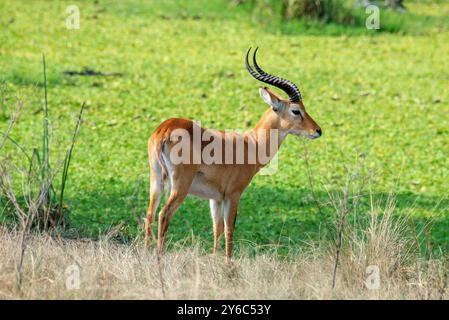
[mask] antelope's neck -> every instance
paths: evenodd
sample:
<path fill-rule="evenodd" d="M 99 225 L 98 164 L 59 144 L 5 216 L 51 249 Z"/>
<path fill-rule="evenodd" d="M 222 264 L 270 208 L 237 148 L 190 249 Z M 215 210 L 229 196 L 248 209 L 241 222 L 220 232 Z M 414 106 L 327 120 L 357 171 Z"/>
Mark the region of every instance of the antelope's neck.
<path fill-rule="evenodd" d="M 270 161 L 276 154 L 285 138 L 286 138 L 287 132 L 281 128 L 280 120 L 276 113 L 269 108 L 264 114 L 255 126 L 256 127 L 249 132 L 253 136 L 257 143 L 258 148 L 263 145 L 265 148 L 266 152 L 269 156 Z M 258 160 L 258 166 L 263 166 L 267 164 L 260 163 Z"/>

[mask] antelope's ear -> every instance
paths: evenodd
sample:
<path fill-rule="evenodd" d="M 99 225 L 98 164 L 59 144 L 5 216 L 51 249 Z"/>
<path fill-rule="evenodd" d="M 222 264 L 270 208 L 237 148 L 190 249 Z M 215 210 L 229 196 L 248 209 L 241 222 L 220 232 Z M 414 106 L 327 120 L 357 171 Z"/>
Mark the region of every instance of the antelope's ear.
<path fill-rule="evenodd" d="M 266 103 L 272 107 L 273 111 L 277 112 L 279 110 L 283 108 L 285 104 L 274 94 L 267 88 L 265 86 L 264 88 L 260 88 L 259 91 L 260 95 L 264 101 Z"/>

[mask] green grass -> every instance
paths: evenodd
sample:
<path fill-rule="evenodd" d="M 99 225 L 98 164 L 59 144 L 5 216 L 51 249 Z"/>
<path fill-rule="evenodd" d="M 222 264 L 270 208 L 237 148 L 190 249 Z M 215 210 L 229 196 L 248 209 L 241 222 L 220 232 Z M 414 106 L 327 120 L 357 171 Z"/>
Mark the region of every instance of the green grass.
<path fill-rule="evenodd" d="M 41 145 L 42 105 L 42 51 L 46 54 L 51 143 L 55 148 L 51 159 L 63 159 L 65 148 L 69 142 L 80 104 L 86 100 L 84 120 L 73 155 L 65 196 L 70 205 L 72 226 L 87 234 L 97 235 L 122 222 L 131 236 L 142 232 L 140 224 L 146 210 L 148 190 L 147 139 L 160 122 L 169 117 L 184 117 L 200 120 L 204 126 L 225 129 L 246 129 L 246 124 L 254 125 L 266 108 L 258 95 L 259 84 L 247 74 L 242 61 L 248 46 L 260 46 L 259 61 L 269 71 L 292 80 L 300 85 L 308 111 L 323 128 L 323 138 L 307 143 L 315 193 L 321 203 L 329 202 L 325 185 L 331 191 L 340 190 L 348 171 L 353 171 L 363 156 L 364 172 L 373 172 L 372 190 L 380 198 L 385 198 L 392 190 L 396 196 L 398 214 L 410 214 L 417 227 L 429 219 L 435 220 L 431 235 L 436 245 L 449 250 L 449 218 L 447 197 L 449 170 L 449 90 L 449 34 L 447 29 L 432 25 L 420 27 L 413 32 L 373 34 L 366 30 L 353 36 L 332 31 L 332 26 L 322 27 L 323 32 L 273 32 L 273 28 L 248 17 L 249 7 L 231 8 L 223 1 L 149 1 L 142 5 L 139 1 L 77 1 L 81 11 L 81 29 L 68 31 L 65 27 L 65 7 L 71 3 L 43 1 L 9 1 L 0 3 L 0 71 L 8 95 L 0 114 L 11 112 L 16 95 L 24 100 L 25 108 L 11 136 L 29 150 Z M 304 142 L 290 136 L 280 150 L 278 172 L 271 176 L 257 176 L 242 198 L 236 230 L 238 243 L 277 244 L 298 244 L 321 235 L 332 211 L 331 206 L 324 206 L 320 215 L 311 196 L 304 156 Z M 212 233 L 207 201 L 189 198 L 174 217 L 169 234 L 176 240 L 192 235 L 209 240 Z M 441 3 L 437 5 L 410 4 L 411 15 L 434 16 L 448 11 L 449 5 Z M 107 72 L 120 72 L 123 76 L 97 77 L 66 76 L 63 71 L 86 68 Z M 0 131 L 7 127 L 6 117 L 0 117 Z M 13 146 L 9 145 L 7 151 L 13 153 Z"/>

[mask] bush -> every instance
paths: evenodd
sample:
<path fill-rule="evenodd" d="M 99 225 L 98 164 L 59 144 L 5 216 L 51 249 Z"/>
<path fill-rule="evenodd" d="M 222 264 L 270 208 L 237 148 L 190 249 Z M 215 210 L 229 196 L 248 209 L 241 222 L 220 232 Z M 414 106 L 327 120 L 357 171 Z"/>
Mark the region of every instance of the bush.
<path fill-rule="evenodd" d="M 71 140 L 65 152 L 63 159 L 53 167 L 50 164 L 50 156 L 53 152 L 49 142 L 49 113 L 47 97 L 45 58 L 43 56 L 44 86 L 43 123 L 42 138 L 42 148 L 34 148 L 32 152 L 28 152 L 10 135 L 11 131 L 19 116 L 23 103 L 18 99 L 16 111 L 12 116 L 7 130 L 0 135 L 0 180 L 0 210 L 16 219 L 22 228 L 30 230 L 33 226 L 37 229 L 45 229 L 65 225 L 68 221 L 68 208 L 64 201 L 64 195 L 73 148 L 80 129 L 84 107 L 84 103 L 82 104 Z M 19 150 L 18 157 L 13 157 L 2 149 L 8 141 Z M 55 181 L 58 177 L 62 180 L 57 187 Z M 6 90 L 3 90 L 1 100 L 7 100 L 4 96 Z"/>
<path fill-rule="evenodd" d="M 346 1 L 342 0 L 284 0 L 283 3 L 282 13 L 284 18 L 291 19 L 299 18 L 314 19 L 322 21 L 326 23 L 348 24 L 350 25 L 355 24 L 356 18 L 351 7 L 347 5 Z"/>

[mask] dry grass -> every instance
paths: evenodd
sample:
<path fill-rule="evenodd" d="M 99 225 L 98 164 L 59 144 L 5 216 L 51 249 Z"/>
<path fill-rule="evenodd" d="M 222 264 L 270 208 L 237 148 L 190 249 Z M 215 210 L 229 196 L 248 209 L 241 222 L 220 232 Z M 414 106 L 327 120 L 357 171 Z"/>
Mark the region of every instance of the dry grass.
<path fill-rule="evenodd" d="M 250 255 L 247 249 L 241 247 L 232 263 L 226 262 L 223 256 L 215 257 L 204 252 L 200 244 L 190 246 L 175 246 L 159 258 L 154 251 L 145 249 L 139 237 L 131 244 L 120 244 L 113 240 L 113 232 L 98 241 L 87 239 L 70 240 L 59 235 L 57 229 L 48 230 L 30 227 L 32 223 L 21 223 L 15 231 L 0 226 L 0 299 L 445 299 L 449 298 L 448 279 L 449 262 L 447 258 L 423 259 L 416 236 L 408 234 L 406 218 L 394 218 L 395 205 L 393 196 L 384 206 L 375 204 L 371 195 L 371 208 L 368 213 L 359 211 L 358 200 L 360 192 L 349 198 L 350 183 L 348 182 L 342 193 L 328 194 L 334 210 L 335 239 L 321 240 L 302 247 L 291 247 L 287 256 L 282 258 L 274 248 L 270 253 L 263 249 L 255 255 Z M 33 205 L 22 209 L 17 202 L 13 187 L 3 184 L 7 173 L 0 176 L 3 193 L 21 216 L 26 217 L 35 217 Z M 379 270 L 379 287 L 368 289 L 365 283 L 369 277 L 366 269 L 372 265 Z M 74 279 L 79 279 L 79 288 L 75 283 Z"/>
<path fill-rule="evenodd" d="M 16 260 L 20 233 L 0 228 L 0 299 L 200 299 L 445 299 L 449 298 L 448 285 L 448 263 L 444 260 L 421 260 L 401 246 L 401 239 L 388 234 L 397 231 L 394 226 L 388 224 L 388 216 L 368 226 L 366 237 L 357 239 L 359 243 L 344 248 L 340 255 L 340 263 L 336 279 L 336 286 L 332 290 L 332 281 L 335 258 L 334 249 L 324 244 L 311 247 L 305 252 L 291 253 L 287 259 L 282 259 L 273 252 L 250 257 L 244 252 L 240 252 L 232 264 L 226 263 L 223 257 L 214 257 L 201 251 L 198 247 L 169 250 L 161 259 L 159 272 L 157 256 L 144 248 L 140 241 L 130 245 L 117 244 L 107 239 L 98 241 L 86 240 L 69 240 L 44 234 L 29 236 L 23 267 L 23 282 L 20 290 L 17 285 Z M 368 264 L 377 264 L 380 269 L 380 289 L 368 290 L 364 284 L 366 278 L 365 269 Z M 65 285 L 68 278 L 67 268 L 75 264 L 80 267 L 80 289 L 68 290 Z M 381 242 L 379 236 L 386 237 Z"/>

